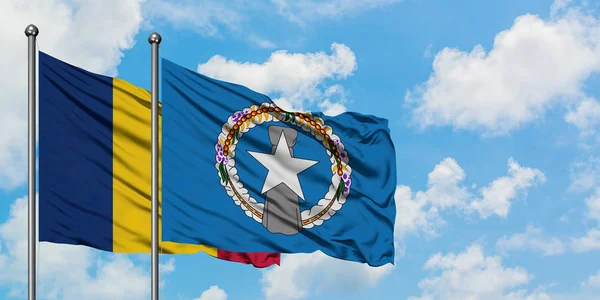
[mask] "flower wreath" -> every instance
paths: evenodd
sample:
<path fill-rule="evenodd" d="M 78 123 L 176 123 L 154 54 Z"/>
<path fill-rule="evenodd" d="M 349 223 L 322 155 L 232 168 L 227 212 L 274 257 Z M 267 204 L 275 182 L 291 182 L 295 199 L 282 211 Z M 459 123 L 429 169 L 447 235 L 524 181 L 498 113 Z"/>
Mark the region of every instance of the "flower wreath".
<path fill-rule="evenodd" d="M 234 203 L 242 208 L 247 216 L 258 222 L 262 222 L 264 203 L 259 203 L 251 196 L 240 180 L 235 164 L 235 152 L 236 146 L 242 136 L 252 128 L 266 122 L 282 122 L 294 125 L 311 134 L 323 144 L 330 159 L 332 176 L 328 191 L 318 203 L 310 208 L 301 212 L 303 229 L 321 225 L 338 211 L 346 201 L 346 198 L 350 191 L 352 170 L 349 164 L 349 158 L 339 137 L 334 134 L 331 127 L 325 124 L 322 119 L 309 113 L 288 112 L 271 103 L 263 103 L 259 106 L 255 105 L 236 112 L 228 118 L 227 122 L 222 127 L 222 131 L 215 146 L 216 154 L 216 162 L 215 167 L 218 171 L 220 182 L 229 196 L 233 199 Z"/>

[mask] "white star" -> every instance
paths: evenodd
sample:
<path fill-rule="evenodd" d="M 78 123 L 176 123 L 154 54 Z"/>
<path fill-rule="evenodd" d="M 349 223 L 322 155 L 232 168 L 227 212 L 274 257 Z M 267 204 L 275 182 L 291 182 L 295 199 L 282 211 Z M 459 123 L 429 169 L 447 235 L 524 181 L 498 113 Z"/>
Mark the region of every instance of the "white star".
<path fill-rule="evenodd" d="M 305 200 L 297 175 L 317 163 L 317 161 L 302 159 L 292 157 L 290 152 L 284 132 L 283 130 L 279 140 L 274 154 L 252 152 L 248 150 L 248 153 L 261 163 L 264 167 L 268 169 L 268 172 L 261 194 L 263 194 L 282 183 L 289 187 L 291 190 L 303 200 Z"/>

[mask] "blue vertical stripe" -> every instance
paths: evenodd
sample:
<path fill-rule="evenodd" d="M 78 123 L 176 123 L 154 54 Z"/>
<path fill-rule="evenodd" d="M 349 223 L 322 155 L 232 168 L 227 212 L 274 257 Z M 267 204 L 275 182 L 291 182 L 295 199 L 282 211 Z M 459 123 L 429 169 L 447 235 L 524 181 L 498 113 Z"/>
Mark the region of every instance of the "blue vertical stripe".
<path fill-rule="evenodd" d="M 39 57 L 39 241 L 90 246 L 99 249 L 112 251 L 113 239 L 112 203 L 113 185 L 113 145 L 112 136 L 113 110 L 112 99 L 113 95 L 112 78 L 91 73 L 56 59 L 40 51 Z"/>

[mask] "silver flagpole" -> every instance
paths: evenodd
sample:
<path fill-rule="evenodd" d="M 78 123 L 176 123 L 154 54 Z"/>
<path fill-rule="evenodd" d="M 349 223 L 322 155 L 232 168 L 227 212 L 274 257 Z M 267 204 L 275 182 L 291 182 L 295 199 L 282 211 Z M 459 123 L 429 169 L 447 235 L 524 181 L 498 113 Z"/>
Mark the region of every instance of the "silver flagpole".
<path fill-rule="evenodd" d="M 158 81 L 159 45 L 162 39 L 158 33 L 153 33 L 149 36 L 148 40 L 151 45 L 151 90 L 152 94 L 151 107 L 151 148 L 152 157 L 151 170 L 152 174 L 151 207 L 152 218 L 151 241 L 151 286 L 152 290 L 151 295 L 152 300 L 159 300 L 159 258 L 158 247 L 159 243 L 158 238 L 158 176 L 158 139 L 159 135 L 158 130 Z"/>
<path fill-rule="evenodd" d="M 36 81 L 37 77 L 36 70 L 36 57 L 37 53 L 36 44 L 36 38 L 39 32 L 38 28 L 32 24 L 25 28 L 25 34 L 28 39 L 28 300 L 36 300 L 36 246 L 37 241 L 36 232 L 37 227 L 36 200 L 36 118 Z"/>

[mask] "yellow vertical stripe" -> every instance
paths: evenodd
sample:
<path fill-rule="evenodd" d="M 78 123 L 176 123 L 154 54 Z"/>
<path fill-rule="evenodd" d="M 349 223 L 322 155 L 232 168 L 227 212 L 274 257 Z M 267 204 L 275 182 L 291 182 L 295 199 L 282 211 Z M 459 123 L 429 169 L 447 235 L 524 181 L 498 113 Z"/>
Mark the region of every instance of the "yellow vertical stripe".
<path fill-rule="evenodd" d="M 150 108 L 151 94 L 146 90 L 133 85 L 123 80 L 114 78 L 113 83 L 113 252 L 124 253 L 150 253 L 151 249 L 151 114 Z M 212 256 L 217 257 L 217 248 L 200 245 L 179 244 L 170 242 L 161 242 L 160 247 L 161 253 L 184 254 L 189 254 L 203 251 Z M 160 186 L 162 181 L 159 175 L 159 216 L 162 197 Z M 161 222 L 159 218 L 159 242 L 161 235 Z M 161 118 L 159 114 L 159 133 L 161 129 Z M 159 137 L 159 149 L 162 149 L 161 139 Z M 159 171 L 162 166 L 159 154 Z"/>

